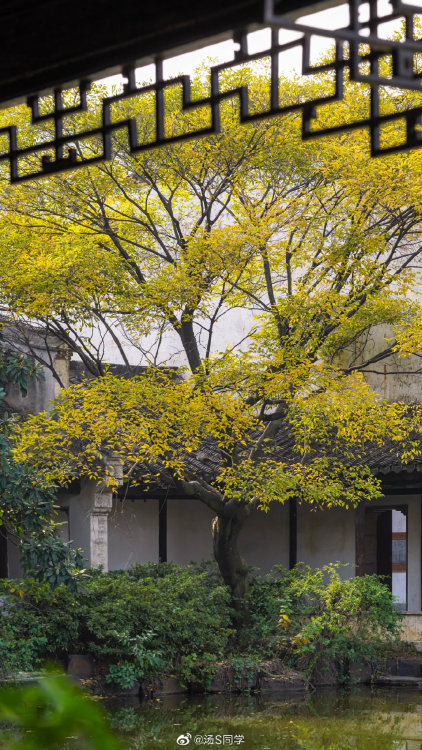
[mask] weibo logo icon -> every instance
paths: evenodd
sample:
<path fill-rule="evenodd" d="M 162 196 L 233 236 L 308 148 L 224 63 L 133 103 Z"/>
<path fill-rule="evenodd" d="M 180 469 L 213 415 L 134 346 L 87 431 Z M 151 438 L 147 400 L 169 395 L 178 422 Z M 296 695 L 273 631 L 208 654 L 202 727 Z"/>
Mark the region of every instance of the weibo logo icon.
<path fill-rule="evenodd" d="M 178 745 L 185 746 L 189 744 L 192 737 L 191 733 L 187 733 L 179 736 L 176 741 Z"/>

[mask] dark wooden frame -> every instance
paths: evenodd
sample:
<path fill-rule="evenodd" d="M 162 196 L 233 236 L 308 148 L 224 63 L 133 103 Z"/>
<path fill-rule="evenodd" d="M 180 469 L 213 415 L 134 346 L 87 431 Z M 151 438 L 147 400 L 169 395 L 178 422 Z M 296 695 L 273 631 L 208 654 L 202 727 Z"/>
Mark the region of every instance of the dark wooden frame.
<path fill-rule="evenodd" d="M 396 503 L 381 505 L 370 505 L 361 504 L 355 510 L 355 576 L 363 576 L 365 573 L 364 565 L 365 545 L 364 539 L 365 529 L 365 514 L 367 510 L 376 510 L 380 512 L 388 510 L 399 510 L 405 514 L 406 518 L 406 606 L 408 606 L 408 585 L 409 581 L 408 566 L 408 512 L 409 508 L 408 504 Z M 422 537 L 421 539 L 421 570 L 422 568 Z M 422 603 L 422 577 L 421 579 L 421 605 Z M 421 531 L 422 529 L 422 517 L 421 519 Z"/>

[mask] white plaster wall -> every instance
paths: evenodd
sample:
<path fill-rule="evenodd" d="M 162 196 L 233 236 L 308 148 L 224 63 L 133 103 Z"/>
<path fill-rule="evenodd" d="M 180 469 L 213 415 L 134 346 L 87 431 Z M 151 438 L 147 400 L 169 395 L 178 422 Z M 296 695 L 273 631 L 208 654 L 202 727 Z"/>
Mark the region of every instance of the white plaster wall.
<path fill-rule="evenodd" d="M 50 362 L 50 358 L 54 359 L 54 366 L 65 387 L 69 384 L 69 371 L 68 364 L 71 352 L 53 336 L 48 337 L 47 343 L 34 331 L 29 328 L 23 332 L 7 326 L 3 329 L 6 343 L 10 343 L 17 350 L 34 355 L 37 362 Z M 59 383 L 53 376 L 51 370 L 47 367 L 42 367 L 42 376 L 29 380 L 27 396 L 23 397 L 17 385 L 9 385 L 6 403 L 13 408 L 29 413 L 37 413 L 43 410 L 49 410 L 60 389 Z"/>
<path fill-rule="evenodd" d="M 84 554 L 85 564 L 89 566 L 89 551 L 90 547 L 89 538 L 89 512 L 91 505 L 90 497 L 81 495 L 73 495 L 61 493 L 57 500 L 57 504 L 68 511 L 68 516 L 59 510 L 55 518 L 57 522 L 69 521 L 59 529 L 59 534 L 65 542 L 70 541 L 71 546 L 77 548 L 81 548 Z M 20 554 L 19 550 L 12 540 L 8 537 L 7 544 L 8 568 L 9 578 L 20 578 L 23 574 L 23 570 L 20 564 Z"/>
<path fill-rule="evenodd" d="M 199 501 L 191 499 L 168 500 L 167 509 L 167 559 L 181 565 L 193 560 L 198 562 L 204 559 L 213 559 L 211 525 L 214 514 L 209 508 Z"/>
<path fill-rule="evenodd" d="M 5 401 L 11 408 L 15 408 L 30 413 L 37 413 L 41 411 L 50 409 L 52 400 L 55 398 L 57 390 L 57 382 L 47 368 L 43 368 L 43 379 L 32 380 L 29 384 L 27 397 L 23 397 L 18 386 L 13 384 L 8 387 L 8 392 Z"/>
<path fill-rule="evenodd" d="M 402 401 L 409 402 L 422 400 L 422 371 L 420 358 L 413 356 L 403 358 L 396 355 L 369 366 L 371 371 L 365 374 L 365 378 L 371 387 L 389 401 Z M 253 326 L 253 313 L 247 309 L 240 310 L 229 310 L 215 325 L 211 348 L 211 352 L 222 351 L 227 347 L 243 340 Z M 358 364 L 389 347 L 394 336 L 393 328 L 388 325 L 379 325 L 373 329 L 365 343 L 360 339 L 341 355 L 341 362 Z M 187 363 L 179 338 L 173 331 L 167 331 L 161 341 L 157 364 L 168 364 L 174 366 L 181 366 Z M 141 348 L 130 342 L 122 332 L 120 342 L 129 361 L 133 364 L 148 365 L 150 360 L 142 354 L 141 349 L 155 354 L 154 335 L 143 337 L 139 342 Z M 104 360 L 111 363 L 122 363 L 122 357 L 113 339 L 98 327 L 97 331 L 86 331 L 96 346 L 104 339 Z M 204 353 L 206 344 L 206 335 L 197 328 L 200 348 Z M 244 340 L 241 349 L 247 349 L 248 340 Z M 385 374 L 390 370 L 394 371 L 393 375 Z M 415 374 L 407 374 L 410 370 Z M 399 373 L 406 370 L 406 374 Z"/>
<path fill-rule="evenodd" d="M 403 513 L 398 510 L 392 512 L 392 533 L 399 532 L 406 532 L 407 522 L 406 517 Z"/>
<path fill-rule="evenodd" d="M 241 552 L 248 564 L 258 568 L 263 572 L 267 572 L 275 565 L 281 565 L 288 568 L 289 560 L 289 511 L 288 504 L 273 503 L 267 513 L 257 510 L 247 520 L 239 538 L 239 544 Z"/>
<path fill-rule="evenodd" d="M 400 357 L 395 354 L 386 359 L 369 366 L 370 372 L 365 373 L 365 379 L 372 388 L 388 401 L 420 402 L 422 398 L 422 371 L 420 358 L 415 356 Z M 341 356 L 342 361 L 350 363 L 355 361 L 359 363 L 370 358 L 387 348 L 394 337 L 394 332 L 392 326 L 380 325 L 373 329 L 362 352 L 362 343 L 359 341 Z M 393 371 L 394 374 L 388 375 L 388 371 Z"/>
<path fill-rule="evenodd" d="M 243 340 L 253 326 L 253 317 L 252 312 L 246 309 L 242 310 L 233 309 L 225 312 L 214 326 L 212 340 L 211 353 L 225 350 L 227 346 L 237 344 Z M 138 342 L 129 338 L 122 329 L 117 328 L 116 332 L 119 337 L 119 342 L 122 347 L 129 362 L 133 365 L 147 365 L 151 363 L 151 359 L 143 355 L 142 350 L 149 353 L 150 358 L 156 354 L 156 344 L 157 336 L 153 334 L 141 337 Z M 183 351 L 179 336 L 174 331 L 168 330 L 162 336 L 156 364 L 167 364 L 173 366 L 181 366 L 186 365 L 186 357 Z M 99 325 L 95 331 L 89 328 L 83 333 L 93 341 L 94 346 L 104 346 L 104 361 L 115 364 L 123 363 L 122 357 L 118 347 L 110 335 Z M 204 355 L 207 347 L 207 335 L 201 327 L 195 325 L 195 330 L 198 337 L 199 347 L 202 355 Z M 207 320 L 200 322 L 207 326 Z M 241 347 L 247 346 L 244 341 Z"/>
<path fill-rule="evenodd" d="M 90 514 L 93 504 L 93 498 L 91 492 L 83 492 L 79 495 L 63 494 L 58 498 L 58 505 L 69 510 L 69 536 L 72 547 L 81 548 L 84 556 L 85 564 L 90 566 Z"/>
<path fill-rule="evenodd" d="M 112 511 L 108 520 L 108 559 L 109 569 L 126 569 L 136 562 L 158 561 L 158 499 L 137 500 L 114 500 Z M 214 513 L 200 502 L 190 499 L 169 500 L 167 508 L 167 560 L 181 564 L 213 558 L 211 526 Z M 276 563 L 288 567 L 289 547 L 288 507 L 274 504 L 267 514 L 258 510 L 249 518 L 241 532 L 239 542 L 241 553 L 249 564 L 267 573 Z M 92 499 L 82 494 L 78 496 L 62 495 L 59 504 L 69 509 L 70 537 L 74 546 L 81 547 L 89 565 L 89 534 Z"/>
<path fill-rule="evenodd" d="M 144 563 L 149 561 L 158 562 L 158 500 L 154 499 L 140 500 L 125 500 L 113 500 L 113 508 L 109 518 L 109 570 L 126 569 L 136 562 Z"/>
<path fill-rule="evenodd" d="M 214 513 L 200 502 L 189 499 L 185 500 L 172 500 L 168 502 L 167 527 L 167 545 L 168 559 L 180 564 L 184 564 L 192 560 L 213 559 L 211 528 Z M 267 572 L 276 564 L 287 566 L 289 557 L 289 543 L 288 508 L 275 502 L 267 513 L 257 510 L 247 520 L 239 535 L 239 549 L 248 564 Z"/>
<path fill-rule="evenodd" d="M 320 567 L 332 562 L 338 562 L 349 565 L 345 568 L 340 568 L 340 574 L 345 578 L 352 577 L 355 572 L 355 515 L 354 510 L 337 509 L 323 510 L 311 510 L 309 506 L 299 505 L 297 517 L 297 560 L 306 564 L 313 568 Z"/>
<path fill-rule="evenodd" d="M 406 587 L 407 585 L 406 574 L 403 570 L 403 572 L 392 572 L 392 593 L 396 600 L 397 604 L 401 604 L 406 602 Z"/>

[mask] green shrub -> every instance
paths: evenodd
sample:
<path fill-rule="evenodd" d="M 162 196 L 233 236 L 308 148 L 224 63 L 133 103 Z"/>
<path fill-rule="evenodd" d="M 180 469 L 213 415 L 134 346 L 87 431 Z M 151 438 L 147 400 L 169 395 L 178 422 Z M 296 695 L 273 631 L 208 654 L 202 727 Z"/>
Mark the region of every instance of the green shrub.
<path fill-rule="evenodd" d="M 135 665 L 128 661 L 124 661 L 110 666 L 105 679 L 106 683 L 109 684 L 115 685 L 123 689 L 127 689 L 131 688 L 137 679 L 138 675 Z"/>
<path fill-rule="evenodd" d="M 348 681 L 350 664 L 361 665 L 375 658 L 388 641 L 398 641 L 402 616 L 394 610 L 391 592 L 378 576 L 372 575 L 343 579 L 339 574 L 340 564 L 333 564 L 312 571 L 308 566 L 300 565 L 285 574 L 280 583 L 280 594 L 282 601 L 279 620 L 279 646 L 289 659 L 307 673 L 310 678 L 322 670 L 330 670 L 335 672 L 340 681 Z"/>
<path fill-rule="evenodd" d="M 144 661 L 149 651 L 159 652 L 164 666 L 178 665 L 182 656 L 195 652 L 212 651 L 217 659 L 223 655 L 231 632 L 231 624 L 228 589 L 220 584 L 212 588 L 208 586 L 206 572 L 196 572 L 192 566 L 169 566 L 138 566 L 127 572 L 94 575 L 78 598 L 80 629 L 79 637 L 81 650 L 110 660 L 121 661 L 133 656 L 133 644 L 131 640 L 150 632 L 148 642 L 144 644 Z"/>
<path fill-rule="evenodd" d="M 347 679 L 348 662 L 356 664 L 375 657 L 386 637 L 394 639 L 399 632 L 400 615 L 393 610 L 391 593 L 377 576 L 367 576 L 342 580 L 337 564 L 316 571 L 301 565 L 290 571 L 277 568 L 268 576 L 253 575 L 250 584 L 250 621 L 238 635 L 233 631 L 229 592 L 211 564 L 180 566 L 170 563 L 151 564 L 136 565 L 129 570 L 106 573 L 97 570 L 89 571 L 85 584 L 73 595 L 63 585 L 56 588 L 36 580 L 0 581 L 0 595 L 3 601 L 0 610 L 0 673 L 7 674 L 21 670 L 36 669 L 42 659 L 63 660 L 69 653 L 86 653 L 109 665 L 109 680 L 120 686 L 136 679 L 151 678 L 166 672 L 176 673 L 184 684 L 194 682 L 209 683 L 215 662 L 226 661 L 243 673 L 249 663 L 254 666 L 260 659 L 282 654 L 287 664 L 303 670 L 311 677 L 324 668 L 336 671 L 341 679 Z"/>
<path fill-rule="evenodd" d="M 120 634 L 120 639 L 123 645 L 128 648 L 128 653 L 132 661 L 124 661 L 110 666 L 106 679 L 106 683 L 112 683 L 122 688 L 130 688 L 136 680 L 146 677 L 151 678 L 164 672 L 166 664 L 162 657 L 162 651 L 151 649 L 150 644 L 156 634 L 154 631 L 147 631 L 143 634 L 135 637 L 130 637 L 124 634 Z"/>
<path fill-rule="evenodd" d="M 249 604 L 250 618 L 249 622 L 238 635 L 238 647 L 243 651 L 258 652 L 263 656 L 272 656 L 277 646 L 279 613 L 282 605 L 282 580 L 286 572 L 281 566 L 275 566 L 270 574 L 260 575 L 256 569 L 250 569 Z"/>
<path fill-rule="evenodd" d="M 60 660 L 70 653 L 85 653 L 116 666 L 118 662 L 132 664 L 137 678 L 154 676 L 168 670 L 179 671 L 190 654 L 198 654 L 198 671 L 202 669 L 201 658 L 205 653 L 207 664 L 211 653 L 214 661 L 223 658 L 232 632 L 231 625 L 230 595 L 226 587 L 209 576 L 205 570 L 168 564 L 135 565 L 130 571 L 114 571 L 106 574 L 96 570 L 90 571 L 83 586 L 73 595 L 63 586 L 54 588 L 47 583 L 28 579 L 21 581 L 0 581 L 0 593 L 3 597 L 3 612 L 0 618 L 0 672 L 6 673 L 37 668 L 41 660 L 46 658 Z"/>
<path fill-rule="evenodd" d="M 23 670 L 35 670 L 39 664 L 40 660 L 48 658 L 58 660 L 62 659 L 69 651 L 77 638 L 78 630 L 78 622 L 77 605 L 71 593 L 63 584 L 55 588 L 46 582 L 27 579 L 18 581 L 0 579 L 0 595 L 2 599 L 0 621 L 0 673 L 4 675 Z"/>

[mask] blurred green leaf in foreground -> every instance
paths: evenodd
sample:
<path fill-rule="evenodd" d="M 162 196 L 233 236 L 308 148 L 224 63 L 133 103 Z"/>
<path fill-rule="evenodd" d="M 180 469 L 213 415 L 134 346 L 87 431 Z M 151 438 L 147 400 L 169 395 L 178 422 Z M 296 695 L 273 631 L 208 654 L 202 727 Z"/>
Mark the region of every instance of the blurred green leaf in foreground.
<path fill-rule="evenodd" d="M 19 732 L 8 746 L 9 750 L 16 748 L 28 750 L 56 750 L 67 746 L 67 740 L 72 740 L 68 747 L 76 747 L 80 750 L 120 750 L 120 744 L 108 727 L 102 711 L 96 703 L 85 695 L 63 675 L 49 675 L 40 679 L 37 684 L 24 687 L 7 688 L 0 692 L 0 721 L 17 728 Z"/>

